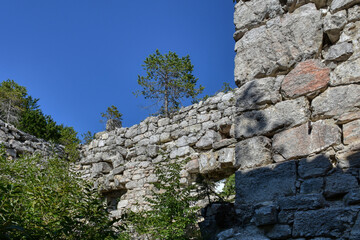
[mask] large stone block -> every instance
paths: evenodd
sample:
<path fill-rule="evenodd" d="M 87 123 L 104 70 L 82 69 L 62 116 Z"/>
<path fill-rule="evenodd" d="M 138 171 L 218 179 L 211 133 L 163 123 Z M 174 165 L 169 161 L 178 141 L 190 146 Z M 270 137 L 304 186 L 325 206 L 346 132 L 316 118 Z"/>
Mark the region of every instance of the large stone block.
<path fill-rule="evenodd" d="M 236 40 L 240 39 L 244 33 L 253 28 L 263 24 L 263 22 L 267 19 L 273 18 L 282 13 L 283 11 L 279 1 L 277 0 L 255 0 L 247 2 L 240 1 L 235 5 L 234 22 L 237 31 L 234 36 Z"/>
<path fill-rule="evenodd" d="M 359 83 L 360 81 L 360 56 L 359 58 L 352 60 L 347 61 L 337 66 L 333 72 L 332 71 L 331 76 L 330 85 L 334 86 L 348 84 L 355 83 Z"/>
<path fill-rule="evenodd" d="M 358 182 L 356 178 L 357 177 L 352 176 L 352 175 L 341 172 L 335 172 L 335 173 L 325 178 L 325 182 L 324 195 L 329 198 L 336 197 L 340 195 L 343 195 L 354 189 L 358 188 Z"/>
<path fill-rule="evenodd" d="M 355 21 L 357 22 L 352 22 L 347 24 L 342 31 L 341 35 L 340 36 L 339 42 L 352 42 L 353 46 L 354 53 L 353 54 L 350 58 L 351 59 L 349 60 L 354 59 L 360 56 L 360 21 Z"/>
<path fill-rule="evenodd" d="M 299 125 L 303 123 L 308 121 L 309 111 L 309 105 L 308 101 L 304 98 L 297 98 L 299 99 L 284 101 L 279 103 L 274 106 L 267 108 L 263 110 L 246 112 L 237 117 L 235 121 L 235 135 L 237 139 L 247 138 L 258 135 L 267 135 L 275 133 L 275 132 L 292 126 Z"/>
<path fill-rule="evenodd" d="M 286 71 L 298 61 L 308 59 L 318 54 L 322 43 L 322 28 L 321 13 L 316 8 L 314 4 L 307 4 L 297 9 L 291 14 L 287 14 L 282 17 L 277 17 L 268 21 L 266 25 L 248 31 L 236 44 L 235 49 L 237 52 L 235 59 L 235 82 L 239 87 L 248 81 L 260 77 L 269 76 L 277 72 Z"/>
<path fill-rule="evenodd" d="M 326 88 L 330 79 L 330 70 L 323 65 L 320 61 L 316 60 L 308 60 L 298 64 L 284 79 L 281 86 L 281 90 L 285 97 L 290 98 L 295 98 L 300 96 L 307 95 L 322 90 Z"/>
<path fill-rule="evenodd" d="M 281 132 L 277 134 L 273 137 L 273 152 L 278 155 L 274 156 L 274 158 L 277 161 L 292 159 L 297 158 L 304 157 L 313 153 L 316 153 L 326 149 L 331 146 L 336 145 L 341 143 L 341 131 L 339 127 L 335 124 L 320 120 L 314 123 L 309 124 L 307 123 L 297 127 Z"/>
<path fill-rule="evenodd" d="M 279 198 L 278 202 L 279 206 L 282 210 L 310 210 L 317 209 L 323 207 L 325 203 L 325 199 L 323 198 L 322 194 L 307 194 L 305 195 L 299 195 L 287 197 L 283 197 Z"/>
<path fill-rule="evenodd" d="M 247 204 L 275 200 L 279 198 L 279 197 L 295 195 L 296 191 L 295 183 L 296 181 L 296 163 L 292 161 L 283 163 L 268 165 L 269 166 L 250 170 L 241 170 L 236 172 L 236 204 Z"/>
<path fill-rule="evenodd" d="M 350 84 L 352 85 L 342 86 L 327 89 L 324 93 L 321 94 L 312 101 L 313 117 L 316 119 L 337 117 L 343 115 L 344 113 L 357 111 L 360 106 L 360 85 Z"/>
<path fill-rule="evenodd" d="M 241 169 L 252 168 L 270 164 L 272 163 L 271 148 L 271 140 L 265 137 L 261 136 L 260 137 L 256 137 L 244 140 L 236 144 L 235 153 L 235 167 Z"/>
<path fill-rule="evenodd" d="M 280 77 L 274 78 L 272 77 L 253 80 L 248 82 L 238 89 L 236 91 L 236 95 L 237 99 L 236 103 L 237 111 L 243 111 L 259 109 L 263 108 L 270 104 L 275 104 L 281 100 L 281 96 L 279 91 L 281 82 L 283 78 L 281 75 Z"/>
<path fill-rule="evenodd" d="M 321 154 L 314 156 L 299 160 L 298 173 L 301 178 L 305 178 L 323 176 L 331 169 L 332 169 L 332 165 L 329 158 L 322 154 Z"/>
<path fill-rule="evenodd" d="M 329 237 L 339 239 L 346 230 L 350 229 L 354 222 L 357 215 L 358 210 L 347 208 L 330 208 L 328 209 L 324 209 L 307 211 L 303 212 L 300 211 L 295 213 L 295 216 L 293 230 L 293 237 Z"/>

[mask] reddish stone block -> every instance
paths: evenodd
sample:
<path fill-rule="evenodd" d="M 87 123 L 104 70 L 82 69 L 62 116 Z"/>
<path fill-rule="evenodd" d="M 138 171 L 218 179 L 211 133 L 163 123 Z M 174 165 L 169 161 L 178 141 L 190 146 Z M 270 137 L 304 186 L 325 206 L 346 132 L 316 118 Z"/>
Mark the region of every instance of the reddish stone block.
<path fill-rule="evenodd" d="M 300 96 L 307 95 L 322 90 L 326 88 L 330 80 L 330 70 L 322 65 L 320 61 L 316 60 L 308 60 L 298 64 L 284 79 L 282 83 L 281 90 L 285 97 L 290 98 L 295 98 Z"/>

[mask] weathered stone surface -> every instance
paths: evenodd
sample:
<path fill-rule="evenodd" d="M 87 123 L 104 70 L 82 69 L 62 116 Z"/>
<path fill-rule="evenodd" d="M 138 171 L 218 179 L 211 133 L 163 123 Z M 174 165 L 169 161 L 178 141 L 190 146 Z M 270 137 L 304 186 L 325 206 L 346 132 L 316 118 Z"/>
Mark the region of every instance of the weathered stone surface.
<path fill-rule="evenodd" d="M 316 153 L 321 151 L 331 146 L 336 145 L 341 143 L 341 131 L 339 127 L 334 124 L 330 123 L 321 120 L 314 123 L 309 124 L 307 123 L 297 127 L 281 132 L 277 134 L 273 137 L 273 152 L 281 157 L 285 160 L 297 158 L 306 156 L 312 153 Z"/>
<path fill-rule="evenodd" d="M 277 222 L 277 207 L 275 204 L 271 203 L 258 207 L 260 208 L 255 209 L 255 213 L 253 218 L 252 220 L 255 224 L 256 226 L 260 226 L 274 224 Z"/>
<path fill-rule="evenodd" d="M 331 80 L 330 82 L 331 86 L 344 85 L 344 84 L 359 83 L 360 81 L 360 57 L 356 59 L 351 61 L 347 61 L 339 65 L 338 66 L 331 74 Z"/>
<path fill-rule="evenodd" d="M 185 169 L 190 173 L 198 173 L 199 171 L 199 160 L 197 159 L 195 159 L 190 161 L 186 164 Z"/>
<path fill-rule="evenodd" d="M 342 150 L 338 152 L 337 151 L 336 158 L 338 162 L 338 166 L 341 168 L 360 167 L 360 143 L 356 143 L 346 147 Z"/>
<path fill-rule="evenodd" d="M 211 151 L 210 152 L 204 153 L 203 152 L 200 156 L 199 163 L 199 167 L 200 173 L 205 174 L 209 173 L 218 169 L 221 169 L 221 165 L 219 161 L 217 161 L 218 157 L 218 154 Z"/>
<path fill-rule="evenodd" d="M 235 161 L 235 148 L 224 148 L 218 151 L 219 158 L 218 159 L 218 161 L 222 164 L 222 168 L 226 169 L 226 166 L 232 167 L 234 165 Z"/>
<path fill-rule="evenodd" d="M 271 148 L 271 140 L 265 137 L 256 137 L 248 139 L 241 141 L 236 144 L 235 152 L 236 156 L 235 161 L 235 167 L 241 169 L 252 168 L 270 164 L 272 163 Z"/>
<path fill-rule="evenodd" d="M 302 194 L 320 193 L 322 193 L 323 190 L 322 189 L 324 185 L 324 181 L 323 178 L 311 178 L 313 179 L 308 179 L 304 181 L 301 185 L 300 192 Z"/>
<path fill-rule="evenodd" d="M 269 104 L 275 104 L 281 100 L 281 96 L 279 91 L 281 82 L 284 77 L 278 77 L 276 78 L 270 77 L 266 78 L 263 78 L 250 81 L 245 84 L 236 91 L 237 100 L 236 103 L 237 111 L 243 111 L 250 110 L 259 109 L 263 108 Z"/>
<path fill-rule="evenodd" d="M 274 18 L 275 17 L 283 12 L 282 8 L 279 1 L 275 0 L 255 0 L 246 2 L 240 1 L 235 5 L 234 22 L 237 31 L 245 32 L 253 28 L 263 24 L 266 19 Z M 238 39 L 242 38 L 239 35 Z"/>
<path fill-rule="evenodd" d="M 353 54 L 350 58 L 350 60 L 360 57 L 360 21 L 355 21 L 357 22 L 352 22 L 347 24 L 344 28 L 342 32 L 340 37 L 339 42 L 352 42 L 353 46 L 354 53 Z"/>
<path fill-rule="evenodd" d="M 284 79 L 281 86 L 281 90 L 284 96 L 288 98 L 295 98 L 301 96 L 310 94 L 317 91 L 322 90 L 326 88 L 330 79 L 330 70 L 323 65 L 320 61 L 316 60 L 308 60 L 298 64 Z"/>
<path fill-rule="evenodd" d="M 200 139 L 196 144 L 195 146 L 200 149 L 210 149 L 212 148 L 212 144 L 220 139 L 220 134 L 212 130 L 208 130 L 204 136 L 200 138 Z"/>
<path fill-rule="evenodd" d="M 348 10 L 348 21 L 351 22 L 359 21 L 360 19 L 360 6 L 358 5 L 357 5 L 349 9 Z"/>
<path fill-rule="evenodd" d="M 334 12 L 349 8 L 354 5 L 360 3 L 360 0 L 333 0 L 330 6 L 330 10 L 333 12 Z"/>
<path fill-rule="evenodd" d="M 323 194 L 307 194 L 305 195 L 299 195 L 279 198 L 278 203 L 281 209 L 284 210 L 309 210 L 316 209 L 320 208 L 324 206 L 325 200 L 322 195 Z"/>
<path fill-rule="evenodd" d="M 353 189 L 355 190 L 351 190 L 347 195 L 345 195 L 344 199 L 344 203 L 347 205 L 352 205 L 359 204 L 360 202 L 360 189 Z"/>
<path fill-rule="evenodd" d="M 292 237 L 334 237 L 338 238 L 341 237 L 342 233 L 348 229 L 353 223 L 357 214 L 357 211 L 352 209 L 336 208 L 331 208 L 327 209 L 323 209 L 302 212 L 300 211 L 295 213 L 295 216 Z"/>
<path fill-rule="evenodd" d="M 285 14 L 283 18 L 278 17 L 267 22 L 266 26 L 262 26 L 251 30 L 244 35 L 236 44 L 235 48 L 237 52 L 235 59 L 235 82 L 239 87 L 248 81 L 258 77 L 269 76 L 279 71 L 287 71 L 296 61 L 308 59 L 318 54 L 322 41 L 322 33 L 321 14 L 316 8 L 314 4 L 307 4 L 297 9 L 291 14 Z"/>
<path fill-rule="evenodd" d="M 350 84 L 352 85 L 342 86 L 327 89 L 326 91 L 317 97 L 312 101 L 313 114 L 312 115 L 315 119 L 336 117 L 348 112 L 353 112 L 360 108 L 360 85 Z"/>
<path fill-rule="evenodd" d="M 324 31 L 328 36 L 331 42 L 334 43 L 338 41 L 339 40 L 341 31 L 344 27 L 347 22 L 347 14 L 345 10 L 338 12 L 334 14 L 329 13 L 325 16 L 324 21 Z"/>
<path fill-rule="evenodd" d="M 121 128 L 122 126 L 122 124 L 120 120 L 114 119 L 109 119 L 106 123 L 106 131 L 112 131 L 116 129 L 117 128 Z"/>
<path fill-rule="evenodd" d="M 360 119 L 360 111 L 356 111 L 358 112 L 353 112 L 345 113 L 342 115 L 336 118 L 334 119 L 336 119 L 336 123 L 339 124 L 344 124 L 354 120 Z"/>
<path fill-rule="evenodd" d="M 94 162 L 92 171 L 95 173 L 109 173 L 112 169 L 110 165 L 108 163 L 104 162 L 99 162 L 101 163 L 95 163 Z"/>
<path fill-rule="evenodd" d="M 357 142 L 360 142 L 360 120 L 356 120 L 343 125 L 343 136 L 344 144 L 353 144 Z"/>
<path fill-rule="evenodd" d="M 331 169 L 332 169 L 332 165 L 329 158 L 326 156 L 322 154 L 314 156 L 299 160 L 298 173 L 301 178 L 305 178 L 323 176 Z"/>
<path fill-rule="evenodd" d="M 257 135 L 264 135 L 271 134 L 282 129 L 293 126 L 301 124 L 308 120 L 309 110 L 308 111 L 309 105 L 308 101 L 304 98 L 297 98 L 299 99 L 284 101 L 279 103 L 274 106 L 268 108 L 263 110 L 246 112 L 237 117 L 235 121 L 235 134 L 238 139 L 251 137 Z"/>
<path fill-rule="evenodd" d="M 245 203 L 249 204 L 255 202 L 260 202 L 276 200 L 278 198 L 282 196 L 290 196 L 295 194 L 296 190 L 295 186 L 296 176 L 296 163 L 292 161 L 278 164 L 274 164 L 264 167 L 246 171 L 241 170 L 236 172 L 236 201 L 238 204 Z"/>
<path fill-rule="evenodd" d="M 353 48 L 353 44 L 349 42 L 343 42 L 330 46 L 330 48 L 325 51 L 323 51 L 323 56 L 326 61 L 344 61 L 348 59 L 353 53 L 354 52 Z"/>
<path fill-rule="evenodd" d="M 270 238 L 271 239 L 289 239 L 291 236 L 292 230 L 290 226 L 288 225 L 282 225 L 276 224 L 278 225 L 274 225 L 268 232 L 267 230 L 266 236 Z"/>
<path fill-rule="evenodd" d="M 353 176 L 349 174 L 346 174 L 342 172 L 337 172 L 325 178 L 325 182 L 324 195 L 329 198 L 334 197 L 347 193 L 351 190 L 357 188 L 358 188 L 358 184 L 357 179 Z"/>

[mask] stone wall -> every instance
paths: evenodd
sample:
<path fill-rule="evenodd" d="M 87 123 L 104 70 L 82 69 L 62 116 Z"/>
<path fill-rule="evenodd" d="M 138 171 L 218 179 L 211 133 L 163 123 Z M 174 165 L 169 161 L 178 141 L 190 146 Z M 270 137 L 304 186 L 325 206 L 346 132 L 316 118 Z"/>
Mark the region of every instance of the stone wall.
<path fill-rule="evenodd" d="M 234 205 L 228 208 L 234 217 L 225 226 L 221 217 L 221 204 L 210 205 L 204 214 L 203 231 L 209 235 L 208 239 L 360 239 L 360 189 L 359 185 L 360 155 L 360 1 L 354 0 L 308 0 L 304 1 L 258 0 L 238 1 L 235 7 L 234 21 L 236 26 L 235 41 L 235 80 L 238 86 L 235 120 L 236 160 L 240 167 L 236 174 L 236 200 Z"/>
<path fill-rule="evenodd" d="M 10 157 L 16 158 L 24 154 L 28 154 L 37 153 L 43 156 L 52 156 L 54 153 L 62 155 L 64 149 L 61 145 L 52 144 L 43 140 L 44 139 L 39 139 L 29 134 L 23 132 L 15 128 L 15 127 L 0 120 L 0 144 L 5 148 L 7 155 L 12 156 Z"/>
<path fill-rule="evenodd" d="M 169 161 L 180 161 L 187 158 L 188 162 L 181 171 L 183 184 L 194 182 L 199 174 L 212 179 L 218 180 L 233 174 L 238 167 L 235 158 L 235 130 L 234 125 L 235 99 L 236 91 L 231 91 L 227 93 L 222 92 L 202 102 L 181 109 L 170 118 L 149 117 L 140 123 L 129 128 L 116 128 L 115 130 L 97 133 L 95 139 L 90 144 L 83 147 L 82 152 L 82 158 L 78 166 L 79 170 L 83 172 L 84 177 L 95 180 L 96 186 L 100 188 L 104 195 L 108 197 L 110 207 L 114 216 L 120 216 L 125 208 L 136 211 L 138 207 L 145 207 L 144 198 L 149 195 L 153 184 L 157 179 L 153 172 L 154 165 L 164 160 Z"/>

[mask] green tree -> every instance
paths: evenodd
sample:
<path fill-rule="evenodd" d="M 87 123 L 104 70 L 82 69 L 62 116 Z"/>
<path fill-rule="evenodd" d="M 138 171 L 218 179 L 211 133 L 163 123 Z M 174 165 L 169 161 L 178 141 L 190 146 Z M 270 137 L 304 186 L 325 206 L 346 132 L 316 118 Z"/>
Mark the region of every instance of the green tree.
<path fill-rule="evenodd" d="M 101 113 L 102 118 L 105 118 L 105 120 L 101 120 L 101 122 L 106 122 L 106 129 L 107 131 L 111 131 L 115 129 L 115 128 L 119 128 L 122 127 L 122 114 L 121 114 L 116 106 L 112 105 L 111 107 L 108 107 L 105 113 Z"/>
<path fill-rule="evenodd" d="M 194 67 L 191 63 L 189 55 L 179 58 L 177 54 L 170 51 L 166 54 L 162 55 L 158 50 L 153 54 L 149 55 L 142 66 L 146 72 L 146 76 L 138 76 L 138 83 L 143 89 L 134 93 L 136 96 L 143 95 L 145 99 L 151 99 L 155 100 L 155 104 L 161 103 L 160 113 L 168 118 L 170 113 L 178 109 L 183 98 L 194 98 L 203 91 L 204 87 L 196 88 L 197 80 L 192 73 Z"/>
<path fill-rule="evenodd" d="M 27 96 L 27 91 L 25 87 L 19 85 L 13 80 L 7 79 L 9 80 L 3 81 L 0 85 L 0 110 L 1 118 L 7 123 L 15 125 L 19 122 L 21 114 L 24 110 L 25 97 Z"/>
<path fill-rule="evenodd" d="M 81 142 L 77 136 L 77 132 L 75 131 L 73 127 L 63 126 L 65 125 L 60 125 L 60 134 L 61 136 L 57 143 L 62 144 L 60 145 L 66 146 L 64 150 L 67 157 L 72 163 L 80 158 L 80 154 L 78 150 L 78 147 L 80 143 Z"/>
<path fill-rule="evenodd" d="M 158 182 L 154 184 L 156 188 L 153 192 L 151 197 L 147 197 L 146 199 L 150 204 L 151 210 L 147 211 L 133 212 L 129 214 L 129 221 L 134 225 L 137 232 L 142 235 L 144 234 L 150 239 L 179 240 L 186 240 L 199 234 L 196 228 L 198 208 L 193 205 L 198 198 L 192 194 L 195 186 L 181 184 L 180 179 L 180 173 L 183 162 L 171 162 L 165 161 L 165 166 L 160 163 L 155 167 L 155 173 L 158 179 Z"/>
<path fill-rule="evenodd" d="M 121 114 L 116 106 L 112 105 L 111 107 L 108 107 L 105 113 L 101 113 L 101 117 L 106 119 L 104 120 L 106 121 L 111 119 L 119 121 L 121 124 L 122 120 L 122 114 Z"/>
<path fill-rule="evenodd" d="M 50 240 L 54 239 L 65 240 L 72 240 L 83 239 L 88 240 L 119 239 L 123 236 L 117 233 L 120 229 L 113 226 L 113 221 L 111 221 L 104 202 L 97 191 L 91 188 L 92 183 L 87 182 L 71 170 L 71 166 L 70 162 L 55 158 L 45 160 L 37 156 L 27 156 L 16 159 L 7 159 L 3 150 L 0 155 L 0 239 L 29 239 Z"/>

